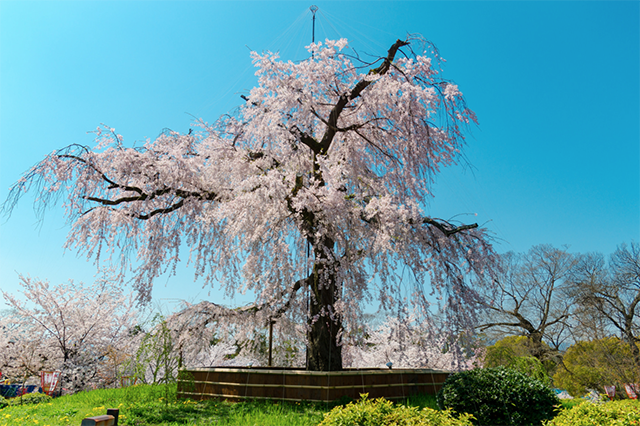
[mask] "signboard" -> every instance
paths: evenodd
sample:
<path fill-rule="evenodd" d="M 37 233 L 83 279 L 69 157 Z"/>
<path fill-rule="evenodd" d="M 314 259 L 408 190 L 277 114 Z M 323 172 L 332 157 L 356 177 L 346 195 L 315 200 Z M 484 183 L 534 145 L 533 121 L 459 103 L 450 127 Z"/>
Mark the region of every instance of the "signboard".
<path fill-rule="evenodd" d="M 121 384 L 121 387 L 128 387 L 137 384 L 137 378 L 134 376 L 122 376 L 120 380 Z"/>
<path fill-rule="evenodd" d="M 638 398 L 637 393 L 637 384 L 624 384 L 625 388 L 625 390 L 629 399 L 636 399 Z"/>
<path fill-rule="evenodd" d="M 47 395 L 51 395 L 55 390 L 58 384 L 61 372 L 59 371 L 41 371 L 41 385 L 43 392 L 47 394 Z"/>
<path fill-rule="evenodd" d="M 604 386 L 605 390 L 606 393 L 612 401 L 615 396 L 615 385 L 611 386 Z"/>

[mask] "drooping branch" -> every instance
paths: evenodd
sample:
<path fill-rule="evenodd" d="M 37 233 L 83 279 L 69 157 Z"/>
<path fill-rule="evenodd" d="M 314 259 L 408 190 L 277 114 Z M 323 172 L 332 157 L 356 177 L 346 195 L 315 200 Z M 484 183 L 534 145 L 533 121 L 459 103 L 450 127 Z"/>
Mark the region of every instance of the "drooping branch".
<path fill-rule="evenodd" d="M 285 303 L 279 308 L 268 315 L 272 320 L 279 318 L 287 312 L 291 306 L 295 298 L 297 293 L 300 288 L 309 286 L 312 278 L 311 276 L 296 281 L 289 291 L 289 295 Z M 233 310 L 238 313 L 249 313 L 253 314 L 262 311 L 271 306 L 271 303 L 264 303 L 260 304 L 253 304 Z"/>
<path fill-rule="evenodd" d="M 321 147 L 321 153 L 326 154 L 338 130 L 338 120 L 346 105 L 351 101 L 359 97 L 364 89 L 368 87 L 374 81 L 366 79 L 362 79 L 354 86 L 351 92 L 342 94 L 333 108 L 330 113 L 327 122 L 327 128 L 320 143 Z M 399 48 L 407 45 L 410 43 L 398 39 L 390 48 L 387 56 L 379 67 L 370 71 L 370 74 L 375 74 L 382 75 L 386 74 Z"/>
<path fill-rule="evenodd" d="M 479 228 L 477 223 L 465 225 L 455 226 L 448 222 L 440 222 L 436 220 L 431 218 L 426 217 L 421 221 L 425 224 L 428 224 L 433 226 L 440 230 L 444 234 L 448 237 L 457 233 L 467 230 Z"/>

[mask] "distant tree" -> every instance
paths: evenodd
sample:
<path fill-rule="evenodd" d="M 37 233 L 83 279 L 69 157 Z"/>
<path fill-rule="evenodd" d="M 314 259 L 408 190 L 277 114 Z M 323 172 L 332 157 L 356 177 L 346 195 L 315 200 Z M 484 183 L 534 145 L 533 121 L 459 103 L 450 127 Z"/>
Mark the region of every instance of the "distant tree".
<path fill-rule="evenodd" d="M 563 357 L 562 367 L 559 367 L 553 378 L 555 386 L 566 390 L 574 396 L 584 395 L 590 388 L 602 393 L 604 385 L 616 385 L 618 389 L 623 389 L 624 383 L 638 383 L 640 379 L 640 372 L 635 365 L 632 355 L 627 343 L 616 337 L 608 337 L 602 339 L 587 341 L 580 341 L 569 347 Z"/>
<path fill-rule="evenodd" d="M 179 356 L 185 366 L 191 367 L 228 366 L 239 366 L 251 364 L 255 366 L 268 366 L 269 329 L 268 325 L 256 326 L 252 313 L 254 309 L 254 305 L 233 309 L 210 302 L 204 301 L 194 305 L 184 302 L 184 306 L 177 312 L 167 317 L 166 324 L 171 333 L 175 353 Z M 305 367 L 305 327 L 285 316 L 281 318 L 273 325 L 272 342 L 272 365 L 280 367 Z"/>
<path fill-rule="evenodd" d="M 2 291 L 6 303 L 10 308 L 10 314 L 3 318 L 3 322 L 12 324 L 3 330 L 11 348 L 10 355 L 20 362 L 16 367 L 29 370 L 30 374 L 37 375 L 42 367 L 62 370 L 65 385 L 73 390 L 80 390 L 99 382 L 100 371 L 115 346 L 121 353 L 130 351 L 129 331 L 135 323 L 136 313 L 133 307 L 133 298 L 123 293 L 120 287 L 107 280 L 99 280 L 89 287 L 72 282 L 51 287 L 48 282 L 20 275 L 22 298 Z M 11 365 L 15 360 L 9 359 L 3 361 Z M 34 358 L 40 360 L 32 368 Z M 110 385 L 116 379 L 109 376 Z"/>
<path fill-rule="evenodd" d="M 512 335 L 523 335 L 529 339 L 528 347 L 531 355 L 543 361 L 557 354 L 559 347 L 569 336 L 569 322 L 574 306 L 571 299 L 567 281 L 576 262 L 575 257 L 564 250 L 547 245 L 540 245 L 532 248 L 525 254 L 508 253 L 501 256 L 501 271 L 485 295 L 487 302 L 486 316 L 478 327 L 480 331 L 491 331 L 499 336 Z"/>
<path fill-rule="evenodd" d="M 638 346 L 640 339 L 640 275 L 640 246 L 636 242 L 629 245 L 623 244 L 617 248 L 606 263 L 604 256 L 598 253 L 592 253 L 581 256 L 573 278 L 575 297 L 581 308 L 578 312 L 578 317 L 582 325 L 591 329 L 595 333 L 611 331 L 621 337 L 628 345 L 636 366 L 640 369 L 640 350 Z"/>
<path fill-rule="evenodd" d="M 393 368 L 427 368 L 451 371 L 460 371 L 472 368 L 477 360 L 476 350 L 480 347 L 474 339 L 461 335 L 456 339 L 441 335 L 438 331 L 439 327 L 433 322 L 416 322 L 409 318 L 399 319 L 395 317 L 387 317 L 383 323 L 367 331 L 358 339 L 351 339 L 350 343 L 344 346 L 346 366 L 353 368 L 384 368 L 390 361 Z"/>
<path fill-rule="evenodd" d="M 0 317 L 0 370 L 3 379 L 19 383 L 29 381 L 30 378 L 38 376 L 42 370 L 52 368 L 52 364 L 47 350 L 42 347 L 43 337 L 43 332 L 32 326 L 18 323 L 10 311 L 6 311 Z"/>
<path fill-rule="evenodd" d="M 546 384 L 551 384 L 551 380 L 550 376 L 556 367 L 556 363 L 546 359 L 544 363 L 537 358 L 531 356 L 531 342 L 526 336 L 507 336 L 493 344 L 487 347 L 484 355 L 483 366 L 486 368 L 497 367 L 501 366 L 517 370 Z M 542 344 L 546 350 L 552 351 L 543 341 Z"/>
<path fill-rule="evenodd" d="M 252 54 L 259 81 L 234 116 L 224 116 L 213 125 L 199 123 L 201 131 L 184 134 L 168 131 L 139 147 L 127 148 L 114 129 L 97 128 L 97 147 L 72 145 L 48 155 L 13 186 L 3 209 L 9 213 L 23 194 L 34 189 L 40 213 L 63 195 L 71 229 L 66 243 L 98 261 L 108 253 L 118 254 L 123 273 L 135 264 L 133 281 L 141 302 L 149 302 L 154 279 L 175 267 L 182 247 L 189 247 L 197 275 L 210 285 L 220 283 L 228 295 L 249 290 L 258 298 L 251 312 L 258 327 L 286 315 L 307 319 L 308 367 L 312 370 L 338 370 L 342 368 L 341 336 L 360 325 L 363 305 L 376 298 L 386 310 L 413 302 L 425 316 L 435 299 L 427 296 L 434 291 L 448 317 L 442 332 L 454 335 L 474 325 L 477 296 L 474 281 L 486 273 L 494 256 L 485 232 L 475 224 L 454 223 L 424 213 L 432 197 L 431 184 L 440 170 L 461 160 L 465 126 L 477 120 L 467 107 L 458 86 L 440 77 L 439 54 L 432 45 L 414 37 L 392 43 L 385 56 L 365 59 L 346 51 L 347 40 L 311 44 L 309 60 L 282 62 L 275 53 Z M 410 271 L 411 279 L 398 275 L 401 270 Z"/>

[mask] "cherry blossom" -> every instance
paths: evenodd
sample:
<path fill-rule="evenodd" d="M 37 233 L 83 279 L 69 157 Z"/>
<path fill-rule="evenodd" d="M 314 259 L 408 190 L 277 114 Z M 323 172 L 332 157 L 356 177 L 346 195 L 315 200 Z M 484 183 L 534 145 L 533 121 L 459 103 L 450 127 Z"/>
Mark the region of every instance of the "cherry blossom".
<path fill-rule="evenodd" d="M 169 130 L 138 147 L 127 147 L 122 136 L 106 125 L 96 130 L 96 147 L 74 145 L 52 152 L 14 185 L 3 209 L 8 213 L 26 190 L 36 192 L 36 210 L 41 213 L 62 198 L 71 229 L 65 246 L 97 261 L 118 265 L 122 281 L 132 269 L 132 282 L 142 303 L 151 301 L 154 278 L 177 267 L 186 248 L 197 278 L 206 286 L 220 286 L 228 296 L 251 291 L 257 300 L 246 312 L 260 328 L 272 320 L 305 322 L 311 370 L 336 370 L 342 368 L 342 336 L 360 326 L 363 306 L 378 301 L 385 310 L 414 305 L 425 318 L 435 306 L 447 315 L 443 334 L 455 335 L 475 323 L 476 284 L 489 272 L 494 255 L 486 231 L 475 224 L 460 224 L 425 214 L 432 197 L 431 187 L 437 172 L 460 161 L 466 126 L 476 122 L 475 114 L 467 107 L 458 86 L 440 77 L 440 56 L 434 47 L 417 36 L 394 42 L 384 57 L 364 59 L 349 49 L 346 39 L 309 45 L 310 59 L 300 62 L 282 61 L 275 52 L 251 53 L 258 83 L 235 113 L 224 116 L 212 124 L 200 121 L 186 134 Z"/>

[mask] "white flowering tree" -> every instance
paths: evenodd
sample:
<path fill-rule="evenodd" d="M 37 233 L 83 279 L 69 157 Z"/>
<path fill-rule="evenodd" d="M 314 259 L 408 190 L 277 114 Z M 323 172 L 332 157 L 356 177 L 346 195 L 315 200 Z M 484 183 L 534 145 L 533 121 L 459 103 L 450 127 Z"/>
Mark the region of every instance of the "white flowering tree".
<path fill-rule="evenodd" d="M 460 371 L 473 368 L 480 363 L 483 354 L 483 350 L 478 341 L 463 334 L 456 336 L 449 336 L 439 333 L 440 327 L 436 322 L 429 321 L 415 322 L 410 316 L 405 318 L 387 317 L 385 321 L 377 327 L 362 332 L 358 341 L 343 346 L 344 365 L 353 368 L 384 368 L 388 366 L 395 368 L 425 368 L 450 371 Z"/>
<path fill-rule="evenodd" d="M 248 291 L 255 293 L 256 303 L 245 312 L 262 326 L 285 315 L 307 323 L 308 368 L 312 370 L 341 370 L 341 336 L 360 322 L 362 306 L 376 299 L 387 309 L 413 302 L 425 316 L 431 302 L 439 299 L 451 329 L 469 328 L 475 319 L 473 305 L 476 295 L 471 282 L 484 274 L 493 254 L 484 231 L 475 224 L 454 223 L 425 214 L 434 177 L 444 167 L 457 163 L 464 145 L 464 126 L 476 121 L 457 86 L 440 77 L 438 52 L 419 38 L 395 41 L 384 56 L 366 61 L 349 51 L 346 39 L 310 45 L 311 58 L 298 63 L 281 61 L 274 53 L 252 54 L 259 82 L 234 114 L 224 116 L 213 124 L 201 123 L 198 131 L 185 134 L 169 131 L 139 147 L 125 147 L 122 136 L 107 128 L 98 127 L 96 147 L 72 145 L 52 153 L 34 167 L 13 187 L 3 209 L 9 211 L 25 191 L 37 191 L 37 208 L 43 209 L 64 195 L 67 214 L 72 226 L 66 245 L 97 260 L 107 255 L 122 266 L 122 272 L 134 267 L 133 282 L 142 303 L 150 300 L 153 280 L 177 264 L 180 250 L 187 247 L 197 275 L 207 285 L 220 284 L 227 294 Z M 410 279 L 399 273 L 410 270 Z"/>
<path fill-rule="evenodd" d="M 121 287 L 105 280 L 98 280 L 91 286 L 71 282 L 51 287 L 48 282 L 20 275 L 20 281 L 22 297 L 2 292 L 9 312 L 0 319 L 0 340 L 3 344 L 0 368 L 13 376 L 36 375 L 43 369 L 56 369 L 62 371 L 65 386 L 75 391 L 99 384 L 112 384 L 115 379 L 117 367 L 113 362 L 123 362 L 122 354 L 133 354 L 135 343 L 129 333 L 136 324 L 137 317 L 132 296 L 123 293 Z"/>

